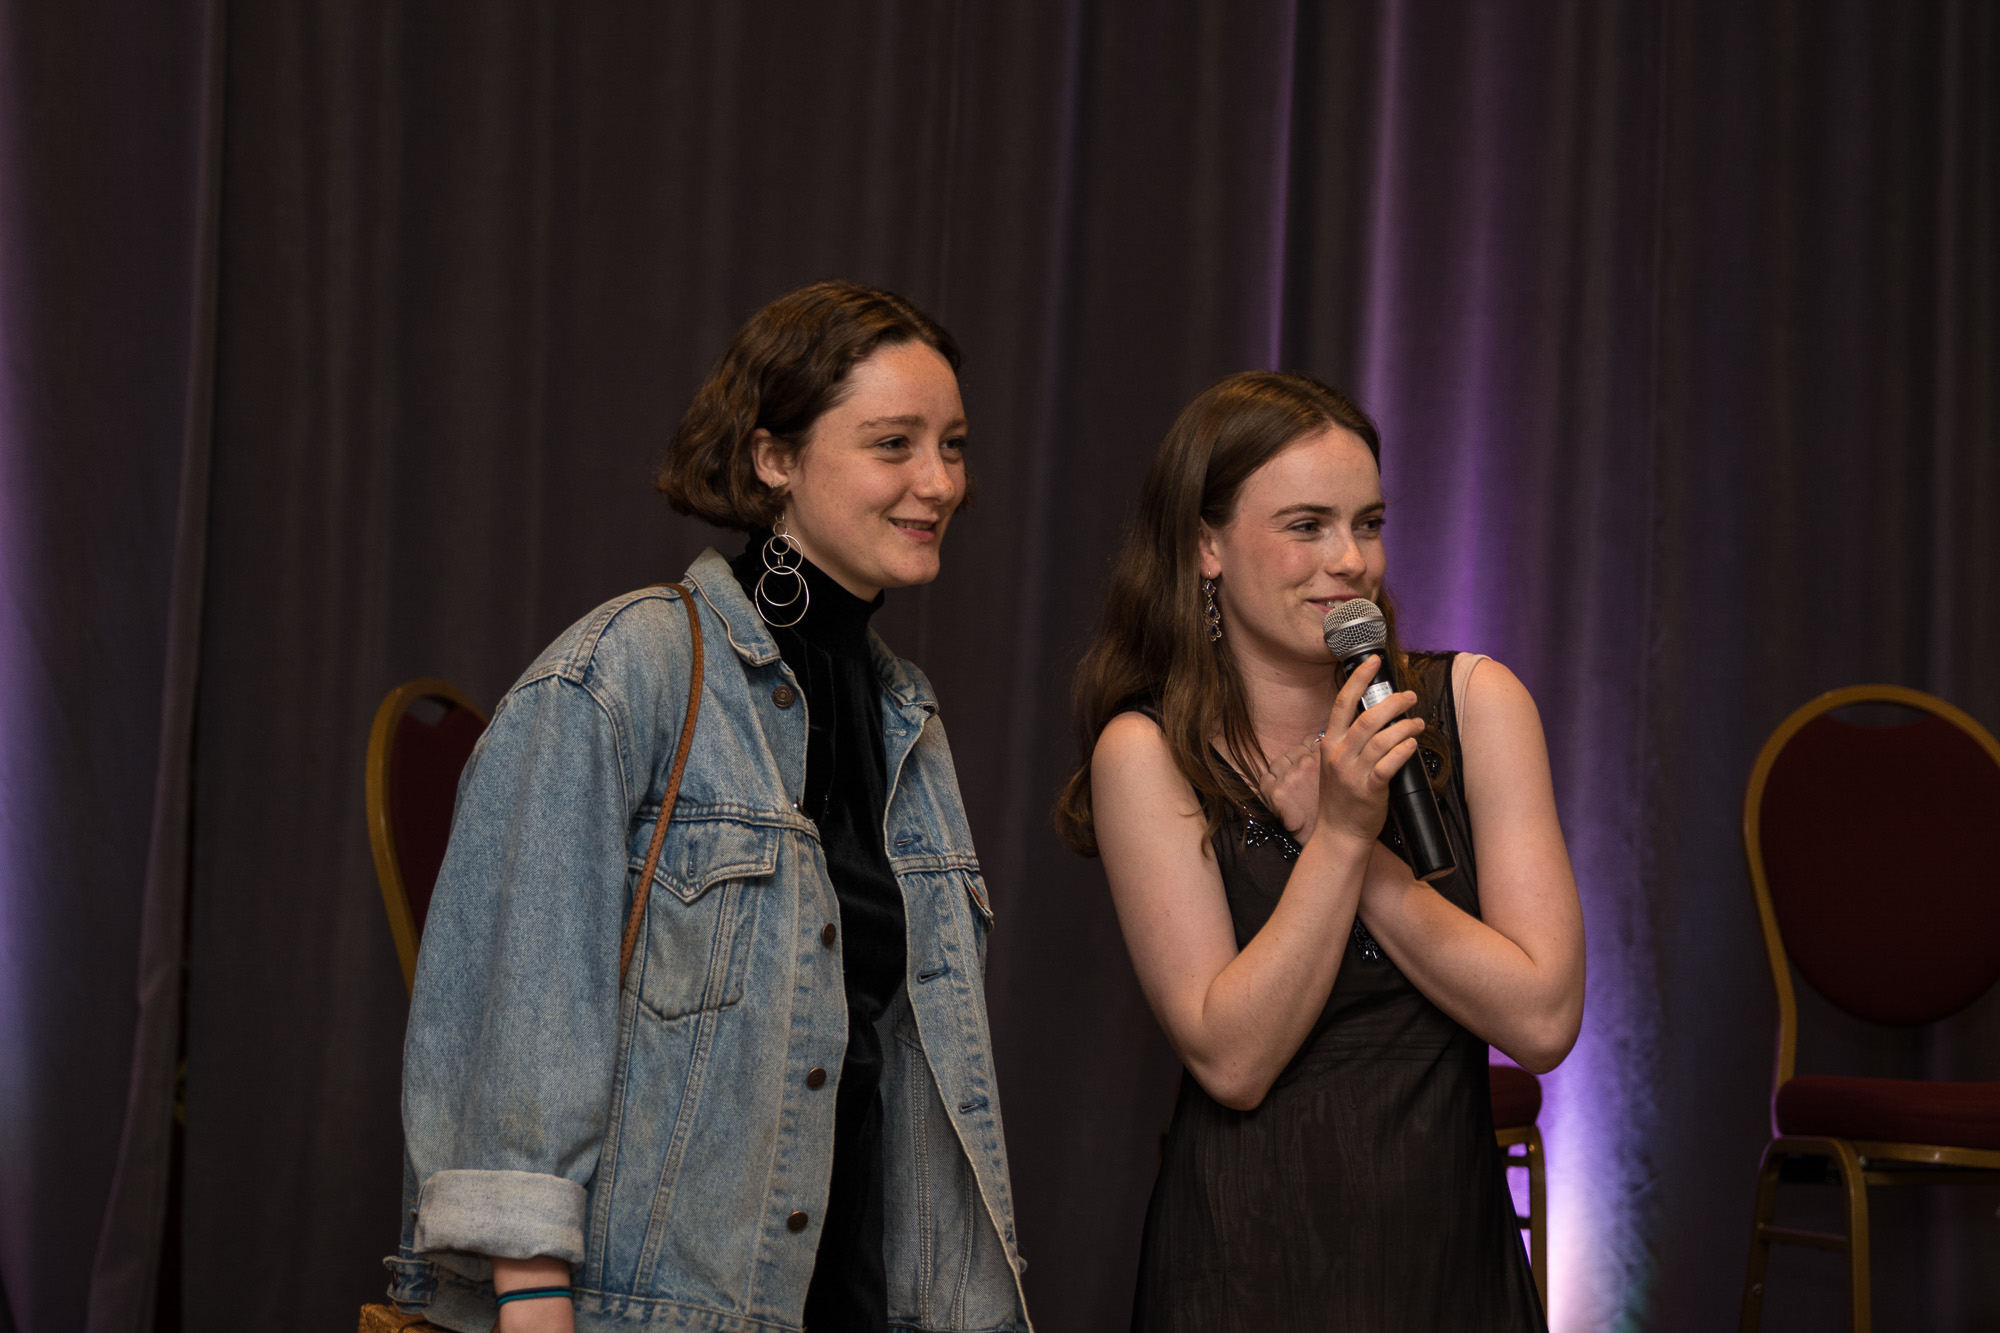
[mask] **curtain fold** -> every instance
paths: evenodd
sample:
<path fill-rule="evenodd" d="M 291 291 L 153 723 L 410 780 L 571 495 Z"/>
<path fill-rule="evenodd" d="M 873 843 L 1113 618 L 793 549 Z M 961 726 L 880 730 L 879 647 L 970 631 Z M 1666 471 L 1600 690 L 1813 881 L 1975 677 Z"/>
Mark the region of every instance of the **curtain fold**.
<path fill-rule="evenodd" d="M 199 99 L 195 129 L 201 138 L 193 168 L 192 286 L 189 293 L 185 424 L 171 555 L 157 764 L 139 929 L 136 987 L 137 1015 L 125 1118 L 89 1283 L 86 1333 L 146 1333 L 155 1323 L 165 1230 L 179 1227 L 171 1185 L 184 1012 L 195 710 L 205 585 L 212 429 L 219 165 L 222 132 L 224 0 L 211 0 L 197 11 L 200 62 L 194 71 Z M 167 1280 L 178 1287 L 177 1270 Z"/>
<path fill-rule="evenodd" d="M 211 53 L 220 4 L 142 7 L 81 3 L 0 8 L 0 1071 L 0 1326 L 28 1333 L 150 1326 L 178 1042 L 190 713 L 198 642 L 208 430 L 204 420 L 208 275 L 213 272 L 212 147 L 218 128 Z"/>

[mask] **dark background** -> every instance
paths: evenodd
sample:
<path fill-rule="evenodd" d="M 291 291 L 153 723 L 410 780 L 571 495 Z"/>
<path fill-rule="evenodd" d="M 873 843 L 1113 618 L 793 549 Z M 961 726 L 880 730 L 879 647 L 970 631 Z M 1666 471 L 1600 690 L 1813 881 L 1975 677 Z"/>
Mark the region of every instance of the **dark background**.
<path fill-rule="evenodd" d="M 347 1329 L 397 1231 L 399 1042 L 406 1006 L 363 831 L 361 763 L 375 702 L 404 677 L 443 674 L 490 703 L 544 642 L 604 597 L 677 574 L 714 534 L 665 510 L 647 479 L 681 408 L 737 324 L 769 297 L 827 275 L 892 286 L 938 315 L 963 341 L 979 491 L 936 585 L 892 596 L 878 625 L 938 686 L 999 915 L 989 982 L 1034 1315 L 1048 1333 L 1123 1326 L 1141 1216 L 1176 1071 L 1133 985 L 1097 869 L 1058 846 L 1046 812 L 1073 758 L 1065 691 L 1146 458 L 1180 405 L 1217 376 L 1251 366 L 1301 367 L 1350 389 L 1383 423 L 1393 581 L 1416 644 L 1487 650 L 1516 668 L 1541 702 L 1589 926 L 1590 999 L 1579 1049 L 1546 1084 L 1556 1328 L 1723 1328 L 1733 1317 L 1769 1092 L 1775 1008 L 1738 848 L 1741 784 L 1768 729 L 1817 691 L 1870 678 L 1930 689 L 2000 726 L 2000 439 L 1996 439 L 2000 10 L 1986 3 L 1663 0 L 1558 3 L 578 4 L 7 0 L 0 10 L 0 1329 L 145 1331 L 163 1299 L 188 1325 Z M 2000 1321 L 2000 1191 L 1877 1197 L 1877 1328 L 1968 1329 Z M 1823 1022 L 1801 1068 L 2000 1078 L 2000 1009 L 1992 999 L 1926 1037 Z M 1836 1256 L 1791 1250 L 1774 1261 L 1767 1329 L 1829 1327 L 1842 1313 Z M 185 1050 L 185 1139 L 171 1128 Z"/>

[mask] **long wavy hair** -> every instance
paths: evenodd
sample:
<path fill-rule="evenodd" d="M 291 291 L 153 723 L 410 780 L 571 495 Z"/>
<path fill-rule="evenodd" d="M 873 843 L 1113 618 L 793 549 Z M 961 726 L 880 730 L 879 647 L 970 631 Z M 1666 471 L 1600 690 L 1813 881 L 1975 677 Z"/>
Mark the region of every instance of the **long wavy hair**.
<path fill-rule="evenodd" d="M 1256 371 L 1229 376 L 1200 395 L 1180 414 L 1155 455 L 1114 570 L 1100 626 L 1077 671 L 1072 688 L 1072 715 L 1081 758 L 1053 813 L 1058 832 L 1073 849 L 1086 856 L 1097 855 L 1091 800 L 1091 757 L 1102 730 L 1119 713 L 1142 707 L 1155 715 L 1179 771 L 1193 787 L 1212 835 L 1224 820 L 1256 796 L 1242 776 L 1260 773 L 1267 761 L 1255 735 L 1245 690 L 1227 635 L 1211 643 L 1202 594 L 1198 545 L 1201 528 L 1220 529 L 1232 520 L 1240 490 L 1248 478 L 1298 439 L 1336 425 L 1359 436 L 1380 465 L 1380 431 L 1364 411 L 1338 390 L 1300 373 Z M 1419 692 L 1418 716 L 1430 715 L 1429 682 L 1412 673 L 1397 634 L 1395 608 L 1385 588 L 1377 599 L 1387 622 L 1387 650 L 1403 688 Z M 1428 730 L 1419 744 L 1436 751 L 1437 742 Z"/>

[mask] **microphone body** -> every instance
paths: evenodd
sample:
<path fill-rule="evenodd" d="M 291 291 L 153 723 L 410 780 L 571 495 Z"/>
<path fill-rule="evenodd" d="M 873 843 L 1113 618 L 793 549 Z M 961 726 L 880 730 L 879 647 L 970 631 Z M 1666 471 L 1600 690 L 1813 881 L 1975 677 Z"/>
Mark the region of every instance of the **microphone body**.
<path fill-rule="evenodd" d="M 1401 835 L 1408 861 L 1417 878 L 1428 883 L 1456 870 L 1456 863 L 1419 753 L 1406 762 L 1390 781 L 1389 808 Z M 1378 607 L 1365 599 L 1354 599 L 1337 605 L 1326 617 L 1322 630 L 1328 647 L 1348 675 L 1371 656 L 1379 659 L 1378 675 L 1362 696 L 1362 709 L 1374 706 L 1399 691 L 1392 664 L 1386 653 L 1386 624 Z"/>

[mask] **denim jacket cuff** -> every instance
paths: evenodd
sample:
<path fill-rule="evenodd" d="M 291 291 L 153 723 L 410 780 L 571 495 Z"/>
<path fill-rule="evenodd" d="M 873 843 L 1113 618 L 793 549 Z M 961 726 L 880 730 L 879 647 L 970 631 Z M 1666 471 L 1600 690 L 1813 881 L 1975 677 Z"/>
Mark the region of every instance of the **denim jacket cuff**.
<path fill-rule="evenodd" d="M 585 1191 L 579 1184 L 555 1175 L 507 1170 L 442 1170 L 432 1175 L 422 1184 L 412 1247 L 419 1252 L 452 1252 L 517 1259 L 545 1256 L 580 1265 L 584 1254 Z"/>

